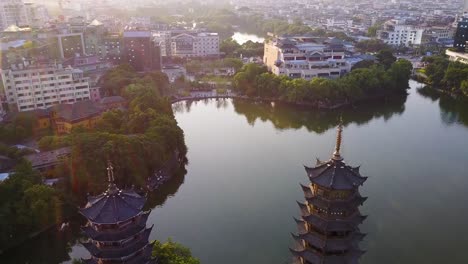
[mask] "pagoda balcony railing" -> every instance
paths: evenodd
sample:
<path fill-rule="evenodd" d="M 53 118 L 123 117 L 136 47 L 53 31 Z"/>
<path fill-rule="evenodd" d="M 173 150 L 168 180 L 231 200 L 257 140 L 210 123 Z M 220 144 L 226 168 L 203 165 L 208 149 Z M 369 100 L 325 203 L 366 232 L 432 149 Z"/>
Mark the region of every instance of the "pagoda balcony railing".
<path fill-rule="evenodd" d="M 118 242 L 105 243 L 99 242 L 96 243 L 96 246 L 101 249 L 112 250 L 121 250 L 122 248 L 126 248 L 131 246 L 139 242 L 142 236 L 140 235 L 136 236 L 133 236 L 125 240 L 122 240 Z"/>
<path fill-rule="evenodd" d="M 359 210 L 357 208 L 353 213 L 349 214 L 347 214 L 343 212 L 343 214 L 332 214 L 328 212 L 326 212 L 320 211 L 314 208 L 313 208 L 309 210 L 310 214 L 316 215 L 317 216 L 325 220 L 343 220 L 350 217 L 356 215 L 354 214 L 359 214 Z M 329 218 L 332 217 L 334 218 Z"/>

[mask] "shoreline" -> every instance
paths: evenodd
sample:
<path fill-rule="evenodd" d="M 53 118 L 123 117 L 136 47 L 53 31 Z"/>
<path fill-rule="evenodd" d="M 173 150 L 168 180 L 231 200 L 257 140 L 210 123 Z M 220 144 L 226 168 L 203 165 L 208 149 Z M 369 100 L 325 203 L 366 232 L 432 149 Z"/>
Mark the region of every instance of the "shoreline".
<path fill-rule="evenodd" d="M 321 102 L 290 102 L 277 98 L 251 97 L 244 95 L 218 95 L 196 96 L 183 97 L 177 98 L 170 100 L 171 105 L 179 102 L 188 101 L 198 101 L 208 99 L 236 99 L 252 101 L 271 102 L 279 103 L 299 107 L 317 110 L 332 111 L 347 108 L 362 103 L 381 100 L 387 98 L 402 96 L 407 94 L 406 90 L 404 93 L 392 93 L 379 95 L 369 96 L 358 100 L 339 103 L 333 104 L 331 105 L 321 104 Z"/>

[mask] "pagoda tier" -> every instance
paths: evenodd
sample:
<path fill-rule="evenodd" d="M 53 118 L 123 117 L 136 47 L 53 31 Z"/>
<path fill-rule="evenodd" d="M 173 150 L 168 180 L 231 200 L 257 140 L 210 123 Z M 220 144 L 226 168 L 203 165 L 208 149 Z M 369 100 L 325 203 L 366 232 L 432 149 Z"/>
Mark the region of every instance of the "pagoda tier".
<path fill-rule="evenodd" d="M 82 231 L 86 236 L 94 241 L 104 242 L 109 241 L 121 241 L 125 240 L 130 236 L 143 232 L 146 228 L 146 224 L 150 211 L 146 211 L 148 212 L 144 212 L 139 216 L 134 218 L 135 222 L 124 226 L 119 229 L 110 229 L 98 231 L 93 226 L 89 224 L 83 227 L 82 226 Z"/>
<path fill-rule="evenodd" d="M 147 228 L 146 224 L 150 211 L 143 212 L 142 209 L 146 201 L 146 198 L 137 193 L 132 189 L 128 190 L 120 190 L 113 182 L 113 170 L 110 164 L 108 169 L 109 183 L 108 189 L 100 195 L 88 197 L 88 202 L 85 207 L 79 210 L 82 215 L 89 221 L 82 229 L 83 233 L 90 239 L 82 245 L 91 253 L 91 258 L 83 261 L 86 263 L 107 264 L 130 263 L 148 264 L 153 262 L 151 257 L 152 249 L 152 244 L 148 243 L 149 237 L 153 227 Z"/>
<path fill-rule="evenodd" d="M 317 160 L 316 167 L 304 167 L 310 182 L 309 186 L 301 185 L 306 202 L 302 203 L 298 202 L 301 213 L 301 218 L 296 220 L 299 233 L 293 237 L 297 244 L 291 250 L 293 257 L 293 263 L 308 264 L 357 264 L 364 251 L 360 250 L 359 243 L 366 236 L 359 231 L 359 225 L 366 219 L 357 208 L 364 203 L 367 198 L 360 195 L 358 188 L 364 183 L 367 178 L 360 175 L 359 167 L 351 167 L 346 164 L 340 154 L 342 131 L 341 124 L 338 128 L 337 142 L 335 152 L 329 161 L 324 162 Z"/>

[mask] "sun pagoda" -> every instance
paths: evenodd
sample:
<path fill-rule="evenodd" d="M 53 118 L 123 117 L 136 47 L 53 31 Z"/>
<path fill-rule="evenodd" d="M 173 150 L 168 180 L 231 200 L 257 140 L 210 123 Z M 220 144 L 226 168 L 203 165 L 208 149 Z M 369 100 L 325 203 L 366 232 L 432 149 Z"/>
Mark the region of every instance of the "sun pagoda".
<path fill-rule="evenodd" d="M 108 188 L 105 192 L 97 196 L 89 196 L 86 206 L 78 211 L 89 221 L 81 230 L 90 239 L 82 245 L 91 253 L 91 258 L 83 260 L 85 263 L 100 264 L 116 263 L 137 264 L 147 264 L 154 263 L 151 257 L 152 245 L 148 241 L 152 228 L 147 228 L 146 224 L 150 211 L 143 212 L 142 210 L 147 198 L 138 194 L 133 189 L 127 190 L 120 190 L 114 182 L 113 168 L 110 162 L 107 169 L 109 183 Z"/>
<path fill-rule="evenodd" d="M 345 163 L 340 153 L 343 125 L 339 124 L 336 147 L 331 159 L 325 162 L 318 160 L 316 166 L 311 168 L 305 167 L 306 172 L 311 182 L 309 186 L 301 185 L 305 195 L 306 203 L 298 202 L 301 212 L 301 218 L 296 220 L 298 227 L 298 234 L 292 234 L 296 245 L 291 249 L 294 264 L 359 264 L 359 259 L 364 252 L 360 249 L 358 244 L 365 236 L 358 227 L 366 217 L 361 214 L 358 208 L 367 198 L 361 196 L 358 189 L 366 181 L 367 177 L 362 177 L 359 172 L 359 167 L 351 167 Z"/>

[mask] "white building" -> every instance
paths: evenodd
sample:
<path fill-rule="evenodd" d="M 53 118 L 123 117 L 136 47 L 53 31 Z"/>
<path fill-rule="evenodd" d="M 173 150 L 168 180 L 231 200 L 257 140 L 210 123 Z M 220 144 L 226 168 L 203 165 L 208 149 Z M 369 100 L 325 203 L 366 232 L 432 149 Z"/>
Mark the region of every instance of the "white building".
<path fill-rule="evenodd" d="M 176 31 L 162 31 L 153 34 L 154 41 L 161 47 L 161 56 L 188 57 L 211 57 L 220 55 L 219 46 L 219 42 L 220 42 L 218 33 L 195 32 L 187 31 L 180 32 Z"/>
<path fill-rule="evenodd" d="M 27 16 L 27 12 L 24 4 L 22 0 L 0 0 L 0 29 L 2 30 L 6 28 L 11 25 L 24 26 L 29 24 L 29 20 Z"/>
<path fill-rule="evenodd" d="M 33 110 L 39 108 L 46 108 L 58 103 L 73 103 L 78 101 L 90 99 L 90 95 L 89 78 L 83 76 L 83 71 L 70 68 L 63 68 L 59 65 L 40 66 L 40 67 L 24 64 L 20 64 L 9 69 L 1 71 L 2 80 L 7 103 L 10 105 L 10 109 L 16 108 L 21 111 Z"/>
<path fill-rule="evenodd" d="M 293 78 L 301 78 L 309 80 L 315 77 L 332 78 L 337 78 L 347 73 L 351 70 L 351 65 L 345 58 L 345 47 L 341 41 L 337 39 L 331 39 L 323 40 L 318 38 L 297 36 L 288 38 L 277 38 L 265 42 L 264 49 L 264 64 L 276 75 L 284 75 Z"/>
<path fill-rule="evenodd" d="M 420 45 L 422 42 L 422 40 L 424 29 L 415 27 L 410 25 L 401 24 L 399 20 L 390 20 L 385 23 L 382 30 L 377 31 L 377 37 L 387 44 L 397 46 L 403 45 L 405 46 L 416 45 Z"/>

